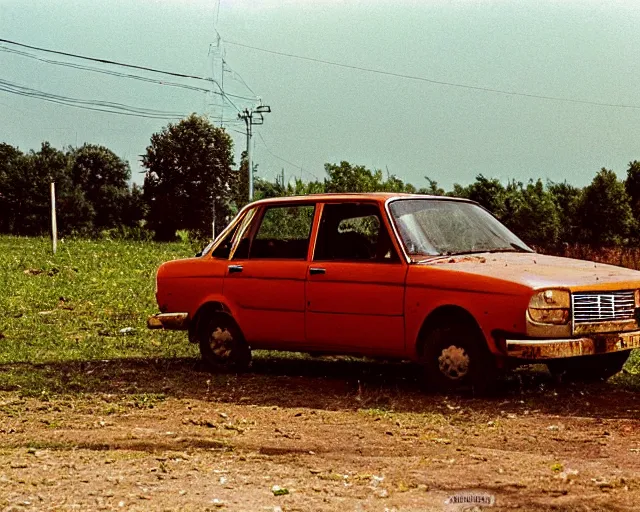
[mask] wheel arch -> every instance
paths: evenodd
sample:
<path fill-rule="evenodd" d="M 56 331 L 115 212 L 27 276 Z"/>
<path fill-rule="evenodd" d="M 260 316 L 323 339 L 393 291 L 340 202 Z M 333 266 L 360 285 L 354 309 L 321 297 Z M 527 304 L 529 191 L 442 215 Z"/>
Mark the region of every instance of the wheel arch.
<path fill-rule="evenodd" d="M 227 305 L 221 301 L 211 300 L 200 305 L 189 324 L 188 335 L 190 343 L 198 343 L 198 334 L 201 328 L 201 321 L 209 315 L 217 313 L 224 313 L 233 318 L 231 311 Z"/>
<path fill-rule="evenodd" d="M 486 338 L 479 324 L 473 315 L 466 309 L 460 306 L 454 305 L 441 305 L 429 313 L 422 324 L 415 342 L 415 355 L 418 359 L 423 352 L 427 337 L 430 331 L 439 326 L 450 324 L 454 322 L 459 323 L 463 323 L 474 329 L 484 342 L 486 347 L 488 347 Z"/>

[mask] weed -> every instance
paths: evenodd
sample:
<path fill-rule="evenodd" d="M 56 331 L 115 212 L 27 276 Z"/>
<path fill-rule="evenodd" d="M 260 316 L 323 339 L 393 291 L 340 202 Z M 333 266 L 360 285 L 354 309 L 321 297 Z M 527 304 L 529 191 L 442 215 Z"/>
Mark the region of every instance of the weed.
<path fill-rule="evenodd" d="M 359 409 L 361 413 L 374 418 L 387 418 L 391 417 L 393 411 L 386 410 L 388 409 L 378 407 L 378 408 Z"/>
<path fill-rule="evenodd" d="M 132 395 L 129 397 L 131 400 L 130 404 L 134 407 L 140 409 L 150 409 L 154 408 L 157 404 L 165 400 L 166 398 L 164 394 L 145 393 L 143 394 Z"/>
<path fill-rule="evenodd" d="M 28 449 L 28 453 L 32 453 L 36 450 L 68 451 L 76 448 L 75 444 L 71 442 L 61 441 L 40 441 L 28 441 L 25 445 Z"/>
<path fill-rule="evenodd" d="M 554 473 L 558 473 L 562 471 L 564 468 L 563 464 L 558 462 L 551 464 L 551 469 Z"/>

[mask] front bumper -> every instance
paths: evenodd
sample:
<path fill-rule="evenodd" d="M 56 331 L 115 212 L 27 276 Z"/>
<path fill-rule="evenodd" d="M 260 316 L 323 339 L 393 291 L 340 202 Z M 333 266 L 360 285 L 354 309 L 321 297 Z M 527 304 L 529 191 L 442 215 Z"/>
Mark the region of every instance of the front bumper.
<path fill-rule="evenodd" d="M 640 330 L 626 333 L 600 334 L 586 337 L 563 339 L 534 339 L 506 340 L 507 353 L 509 357 L 530 360 L 543 360 L 588 355 L 593 355 L 640 348 Z"/>
<path fill-rule="evenodd" d="M 147 326 L 150 329 L 182 330 L 188 329 L 189 319 L 188 313 L 161 313 L 159 314 L 155 314 L 148 317 Z"/>

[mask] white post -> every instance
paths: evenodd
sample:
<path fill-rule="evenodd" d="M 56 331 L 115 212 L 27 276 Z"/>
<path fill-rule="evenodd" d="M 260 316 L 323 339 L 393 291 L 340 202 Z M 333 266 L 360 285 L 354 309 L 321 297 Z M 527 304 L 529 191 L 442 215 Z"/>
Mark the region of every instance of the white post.
<path fill-rule="evenodd" d="M 53 254 L 56 254 L 57 248 L 57 226 L 56 215 L 55 192 L 55 183 L 52 182 L 50 185 L 51 197 L 51 218 L 52 240 Z"/>

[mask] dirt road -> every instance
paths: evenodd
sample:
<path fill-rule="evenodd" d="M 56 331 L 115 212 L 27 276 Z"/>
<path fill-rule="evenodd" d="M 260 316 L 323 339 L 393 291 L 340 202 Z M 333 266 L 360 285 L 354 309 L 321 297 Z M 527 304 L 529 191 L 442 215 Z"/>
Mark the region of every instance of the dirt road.
<path fill-rule="evenodd" d="M 0 367 L 5 389 L 0 392 L 0 510 L 101 510 L 386 511 L 456 510 L 444 500 L 458 492 L 471 491 L 494 497 L 495 504 L 482 510 L 638 510 L 640 506 L 640 409 L 637 392 L 619 383 L 584 386 L 556 385 L 546 373 L 529 369 L 504 382 L 504 392 L 495 398 L 460 398 L 426 394 L 420 387 L 417 369 L 407 365 L 334 360 L 258 358 L 247 375 L 203 373 L 196 360 L 133 360 L 50 365 Z"/>

